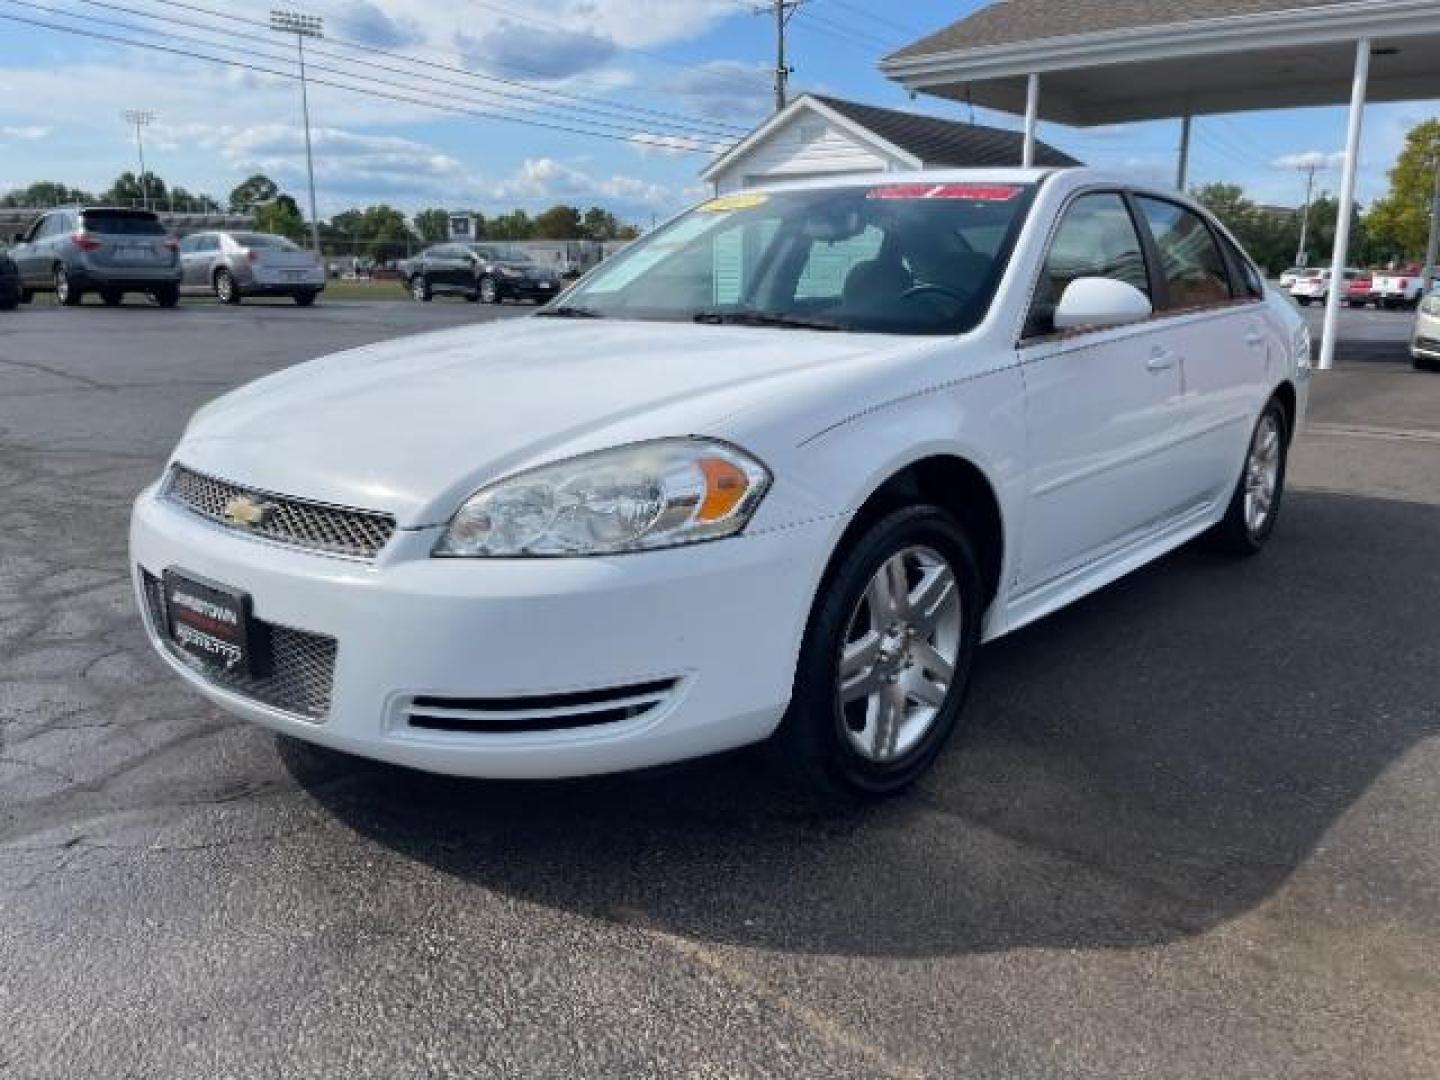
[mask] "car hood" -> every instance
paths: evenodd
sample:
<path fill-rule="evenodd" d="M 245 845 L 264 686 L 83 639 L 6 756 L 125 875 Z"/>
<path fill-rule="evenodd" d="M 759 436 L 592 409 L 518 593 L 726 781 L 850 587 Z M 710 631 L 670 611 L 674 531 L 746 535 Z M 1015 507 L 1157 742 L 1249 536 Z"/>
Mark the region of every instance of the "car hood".
<path fill-rule="evenodd" d="M 484 483 L 517 470 L 580 453 L 652 438 L 717 433 L 721 420 L 787 392 L 795 379 L 814 388 L 816 369 L 854 364 L 874 364 L 909 340 L 868 335 L 680 324 L 525 318 L 407 338 L 340 353 L 269 376 L 220 398 L 196 414 L 174 458 L 201 472 L 268 492 L 393 513 L 402 526 L 416 527 L 446 522 L 463 499 Z"/>

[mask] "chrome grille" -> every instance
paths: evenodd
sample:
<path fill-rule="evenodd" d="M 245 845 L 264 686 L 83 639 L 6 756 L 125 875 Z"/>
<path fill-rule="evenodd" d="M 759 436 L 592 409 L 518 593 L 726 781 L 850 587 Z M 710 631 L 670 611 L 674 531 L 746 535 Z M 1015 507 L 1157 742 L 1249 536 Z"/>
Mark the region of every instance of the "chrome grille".
<path fill-rule="evenodd" d="M 373 559 L 391 538 L 396 528 L 395 518 L 383 513 L 349 509 L 281 496 L 216 479 L 181 466 L 174 466 L 165 493 L 168 498 L 201 516 L 230 528 L 274 542 L 318 552 L 355 558 Z M 265 507 L 265 516 L 258 524 L 241 526 L 226 516 L 226 509 L 235 499 L 246 498 Z"/>
<path fill-rule="evenodd" d="M 269 660 L 265 673 L 238 674 L 225 672 L 204 664 L 172 643 L 167 633 L 168 621 L 163 585 L 159 578 L 141 569 L 148 616 L 154 638 L 166 652 L 208 681 L 224 689 L 312 722 L 324 721 L 330 709 L 337 644 L 334 638 L 257 620 L 253 620 L 253 630 L 260 644 L 259 653 Z"/>

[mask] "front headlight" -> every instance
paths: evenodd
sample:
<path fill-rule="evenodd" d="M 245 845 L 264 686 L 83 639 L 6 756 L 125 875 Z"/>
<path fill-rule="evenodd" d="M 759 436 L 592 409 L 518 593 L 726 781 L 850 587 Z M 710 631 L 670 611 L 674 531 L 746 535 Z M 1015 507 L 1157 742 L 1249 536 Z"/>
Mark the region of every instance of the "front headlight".
<path fill-rule="evenodd" d="M 761 463 L 733 446 L 711 440 L 668 439 L 602 451 L 521 473 L 490 485 L 473 495 L 453 518 L 433 554 L 446 557 L 524 557 L 598 555 L 663 548 L 733 535 L 744 528 L 770 485 L 770 474 Z"/>

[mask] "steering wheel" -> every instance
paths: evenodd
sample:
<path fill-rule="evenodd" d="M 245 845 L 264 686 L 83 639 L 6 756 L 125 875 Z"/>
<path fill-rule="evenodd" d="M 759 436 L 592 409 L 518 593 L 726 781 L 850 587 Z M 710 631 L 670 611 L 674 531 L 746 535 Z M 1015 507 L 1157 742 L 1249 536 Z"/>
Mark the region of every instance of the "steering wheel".
<path fill-rule="evenodd" d="M 904 291 L 898 299 L 906 300 L 929 295 L 938 295 L 952 300 L 962 305 L 968 302 L 970 297 L 945 285 L 921 282 L 914 285 Z"/>

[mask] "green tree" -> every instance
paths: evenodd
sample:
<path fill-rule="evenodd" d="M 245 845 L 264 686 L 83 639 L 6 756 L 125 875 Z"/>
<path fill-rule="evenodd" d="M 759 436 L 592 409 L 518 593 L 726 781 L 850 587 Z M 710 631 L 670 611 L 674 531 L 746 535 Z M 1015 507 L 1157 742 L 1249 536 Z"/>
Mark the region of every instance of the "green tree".
<path fill-rule="evenodd" d="M 126 171 L 116 178 L 110 189 L 101 195 L 101 200 L 117 206 L 130 207 L 141 207 L 147 200 L 152 207 L 162 207 L 168 197 L 168 191 L 164 180 L 147 171 L 142 178 L 131 171 Z"/>
<path fill-rule="evenodd" d="M 524 210 L 518 210 L 492 218 L 487 223 L 485 233 L 486 239 L 499 240 L 524 240 L 534 238 L 534 224 Z"/>
<path fill-rule="evenodd" d="M 202 193 L 193 193 L 178 185 L 170 189 L 167 206 L 180 213 L 217 213 L 222 209 L 219 203 L 209 195 Z"/>
<path fill-rule="evenodd" d="M 262 174 L 256 174 L 244 181 L 233 189 L 229 197 L 229 209 L 233 212 L 245 212 L 258 205 L 270 202 L 280 195 L 280 189 L 276 183 Z"/>
<path fill-rule="evenodd" d="M 449 227 L 450 213 L 442 209 L 426 209 L 414 214 L 414 227 L 416 233 L 422 241 L 428 244 L 440 243 L 449 239 Z"/>
<path fill-rule="evenodd" d="M 582 237 L 582 226 L 580 210 L 572 206 L 557 205 L 537 215 L 534 221 L 533 239 L 572 240 Z"/>
<path fill-rule="evenodd" d="M 1435 172 L 1440 166 L 1440 119 L 1430 119 L 1412 128 L 1406 137 L 1405 145 L 1389 175 L 1389 192 L 1370 208 L 1365 220 L 1370 233 L 1388 258 L 1403 260 L 1423 258 L 1429 234 Z"/>
<path fill-rule="evenodd" d="M 584 238 L 597 241 L 604 241 L 616 239 L 621 226 L 614 214 L 599 207 L 591 207 L 585 211 L 581 224 L 581 234 Z"/>
<path fill-rule="evenodd" d="M 295 200 L 290 195 L 280 194 L 271 200 L 255 208 L 256 227 L 261 231 L 284 236 L 298 243 L 304 243 L 306 228 L 304 218 Z"/>
<path fill-rule="evenodd" d="M 33 183 L 22 189 L 11 190 L 0 197 L 0 205 L 9 208 L 46 208 L 56 206 L 92 204 L 100 201 L 94 194 L 56 182 L 44 181 Z"/>

